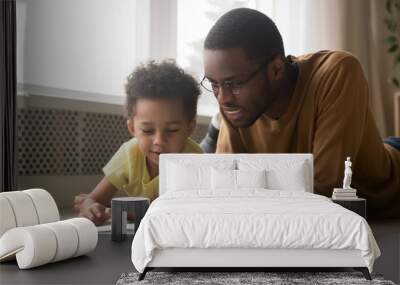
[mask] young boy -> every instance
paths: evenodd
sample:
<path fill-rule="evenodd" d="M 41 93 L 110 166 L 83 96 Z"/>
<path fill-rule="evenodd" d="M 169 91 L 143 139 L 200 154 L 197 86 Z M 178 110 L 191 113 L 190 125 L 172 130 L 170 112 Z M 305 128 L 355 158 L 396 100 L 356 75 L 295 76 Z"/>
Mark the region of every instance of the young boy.
<path fill-rule="evenodd" d="M 201 148 L 189 137 L 195 128 L 196 124 L 197 101 L 200 93 L 199 87 L 194 78 L 187 74 L 172 61 L 165 61 L 161 63 L 150 62 L 146 65 L 139 66 L 128 78 L 126 89 L 127 98 L 126 103 L 128 117 L 127 124 L 128 130 L 134 138 L 123 144 L 103 169 L 105 176 L 90 194 L 82 194 L 75 197 L 74 206 L 80 215 L 88 218 L 98 225 L 102 224 L 110 218 L 110 202 L 115 193 L 120 189 L 124 190 L 129 196 L 140 196 L 147 197 L 153 200 L 158 196 L 158 173 L 159 154 L 164 153 L 202 153 Z"/>

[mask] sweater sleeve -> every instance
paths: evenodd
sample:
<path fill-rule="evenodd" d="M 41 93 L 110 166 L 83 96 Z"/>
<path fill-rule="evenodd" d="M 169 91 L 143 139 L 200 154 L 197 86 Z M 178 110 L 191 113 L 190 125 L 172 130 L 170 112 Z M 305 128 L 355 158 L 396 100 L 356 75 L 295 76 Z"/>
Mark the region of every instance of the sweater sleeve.
<path fill-rule="evenodd" d="M 338 62 L 323 73 L 318 84 L 316 104 L 316 125 L 313 142 L 315 192 L 329 197 L 334 187 L 342 187 L 344 168 L 344 162 L 347 156 L 351 157 L 353 164 L 353 169 L 357 164 L 356 156 L 362 140 L 368 111 L 368 87 L 359 62 L 353 57 L 349 55 Z"/>

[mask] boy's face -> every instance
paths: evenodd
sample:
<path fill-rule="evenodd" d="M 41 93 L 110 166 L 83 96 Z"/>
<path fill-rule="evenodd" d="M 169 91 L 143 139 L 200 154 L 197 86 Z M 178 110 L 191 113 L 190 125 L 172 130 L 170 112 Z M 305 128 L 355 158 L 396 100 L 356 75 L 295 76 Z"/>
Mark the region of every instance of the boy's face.
<path fill-rule="evenodd" d="M 196 125 L 195 120 L 189 121 L 184 111 L 183 102 L 179 99 L 172 100 L 158 99 L 147 99 L 141 98 L 137 100 L 133 117 L 128 120 L 128 129 L 132 135 L 137 138 L 140 149 L 146 157 L 148 163 L 152 164 L 152 166 L 158 166 L 160 153 L 179 153 L 183 151 L 186 139 L 190 136 Z"/>

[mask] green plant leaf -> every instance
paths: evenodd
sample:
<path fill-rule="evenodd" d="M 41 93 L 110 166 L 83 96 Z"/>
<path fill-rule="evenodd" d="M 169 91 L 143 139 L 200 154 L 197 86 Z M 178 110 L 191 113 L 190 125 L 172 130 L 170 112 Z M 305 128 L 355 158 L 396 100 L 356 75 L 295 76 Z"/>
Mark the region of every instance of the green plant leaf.
<path fill-rule="evenodd" d="M 399 47 L 398 44 L 395 44 L 391 46 L 388 50 L 389 53 L 394 53 L 398 48 Z"/>
<path fill-rule="evenodd" d="M 394 77 L 392 79 L 392 83 L 398 88 L 400 88 L 400 82 L 398 78 Z"/>
<path fill-rule="evenodd" d="M 385 38 L 385 42 L 389 44 L 393 44 L 397 42 L 397 38 L 395 36 L 391 35 L 392 36 L 389 36 Z"/>
<path fill-rule="evenodd" d="M 397 29 L 397 24 L 395 19 L 393 18 L 386 18 L 385 17 L 384 22 L 386 26 L 386 27 L 390 32 L 395 33 Z"/>
<path fill-rule="evenodd" d="M 384 40 L 388 47 L 386 52 L 390 53 L 393 58 L 392 76 L 390 80 L 393 85 L 400 90 L 400 78 L 399 74 L 400 62 L 400 33 L 399 35 L 400 27 L 400 0 L 385 0 L 385 6 L 387 14 L 383 21 L 387 31 L 387 36 Z"/>
<path fill-rule="evenodd" d="M 400 11 L 400 1 L 396 0 L 394 4 L 395 7 L 397 11 Z"/>
<path fill-rule="evenodd" d="M 392 0 L 387 0 L 386 3 L 386 10 L 390 15 L 391 13 L 391 8 Z"/>

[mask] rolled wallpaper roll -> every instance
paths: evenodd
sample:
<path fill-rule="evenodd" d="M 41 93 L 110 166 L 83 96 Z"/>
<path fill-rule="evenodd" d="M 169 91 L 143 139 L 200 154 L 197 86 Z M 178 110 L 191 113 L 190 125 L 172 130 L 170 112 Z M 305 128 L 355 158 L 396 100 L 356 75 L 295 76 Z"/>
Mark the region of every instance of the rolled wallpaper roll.
<path fill-rule="evenodd" d="M 56 253 L 57 243 L 54 233 L 48 228 L 44 227 L 40 224 L 35 226 L 14 228 L 6 232 L 0 239 L 0 261 L 12 259 L 13 255 L 16 255 L 17 262 L 20 269 L 27 269 L 45 264 L 51 261 Z"/>
<path fill-rule="evenodd" d="M 65 220 L 66 223 L 70 223 L 74 227 L 78 234 L 78 246 L 76 251 L 73 257 L 79 256 L 91 251 L 96 247 L 98 240 L 98 234 L 97 229 L 93 222 L 85 218 L 74 218 L 69 220 Z"/>
<path fill-rule="evenodd" d="M 54 257 L 50 262 L 55 262 L 69 258 L 73 256 L 77 250 L 78 246 L 78 234 L 74 228 L 72 228 L 71 224 L 64 221 L 50 223 L 42 225 L 52 230 L 56 237 L 57 244 L 57 248 Z"/>
<path fill-rule="evenodd" d="M 16 221 L 14 213 L 12 208 L 8 199 L 0 195 L 0 237 L 8 230 L 16 227 Z"/>
<path fill-rule="evenodd" d="M 10 202 L 15 218 L 17 228 L 18 227 L 30 226 L 38 224 L 39 222 L 38 216 L 33 202 L 29 195 L 21 191 L 14 191 L 10 192 L 4 192 L 0 193 L 1 196 L 6 198 Z"/>
<path fill-rule="evenodd" d="M 32 200 L 35 206 L 37 215 L 38 215 L 39 223 L 40 224 L 48 223 L 58 221 L 60 220 L 59 212 L 55 201 L 51 195 L 46 190 L 40 189 L 29 189 L 21 192 L 28 194 Z"/>
<path fill-rule="evenodd" d="M 60 218 L 58 208 L 52 196 L 46 190 L 40 189 L 30 189 L 22 191 L 0 192 L 0 218 L 0 237 L 8 230 L 17 227 L 29 226 L 58 221 Z"/>
<path fill-rule="evenodd" d="M 98 239 L 96 227 L 90 220 L 83 218 L 75 218 L 69 220 L 61 221 L 48 224 L 44 224 L 26 227 L 20 227 L 9 230 L 0 238 L 0 261 L 8 260 L 16 255 L 17 262 L 20 269 L 26 269 L 50 263 L 85 254 L 91 251 L 96 247 Z"/>

